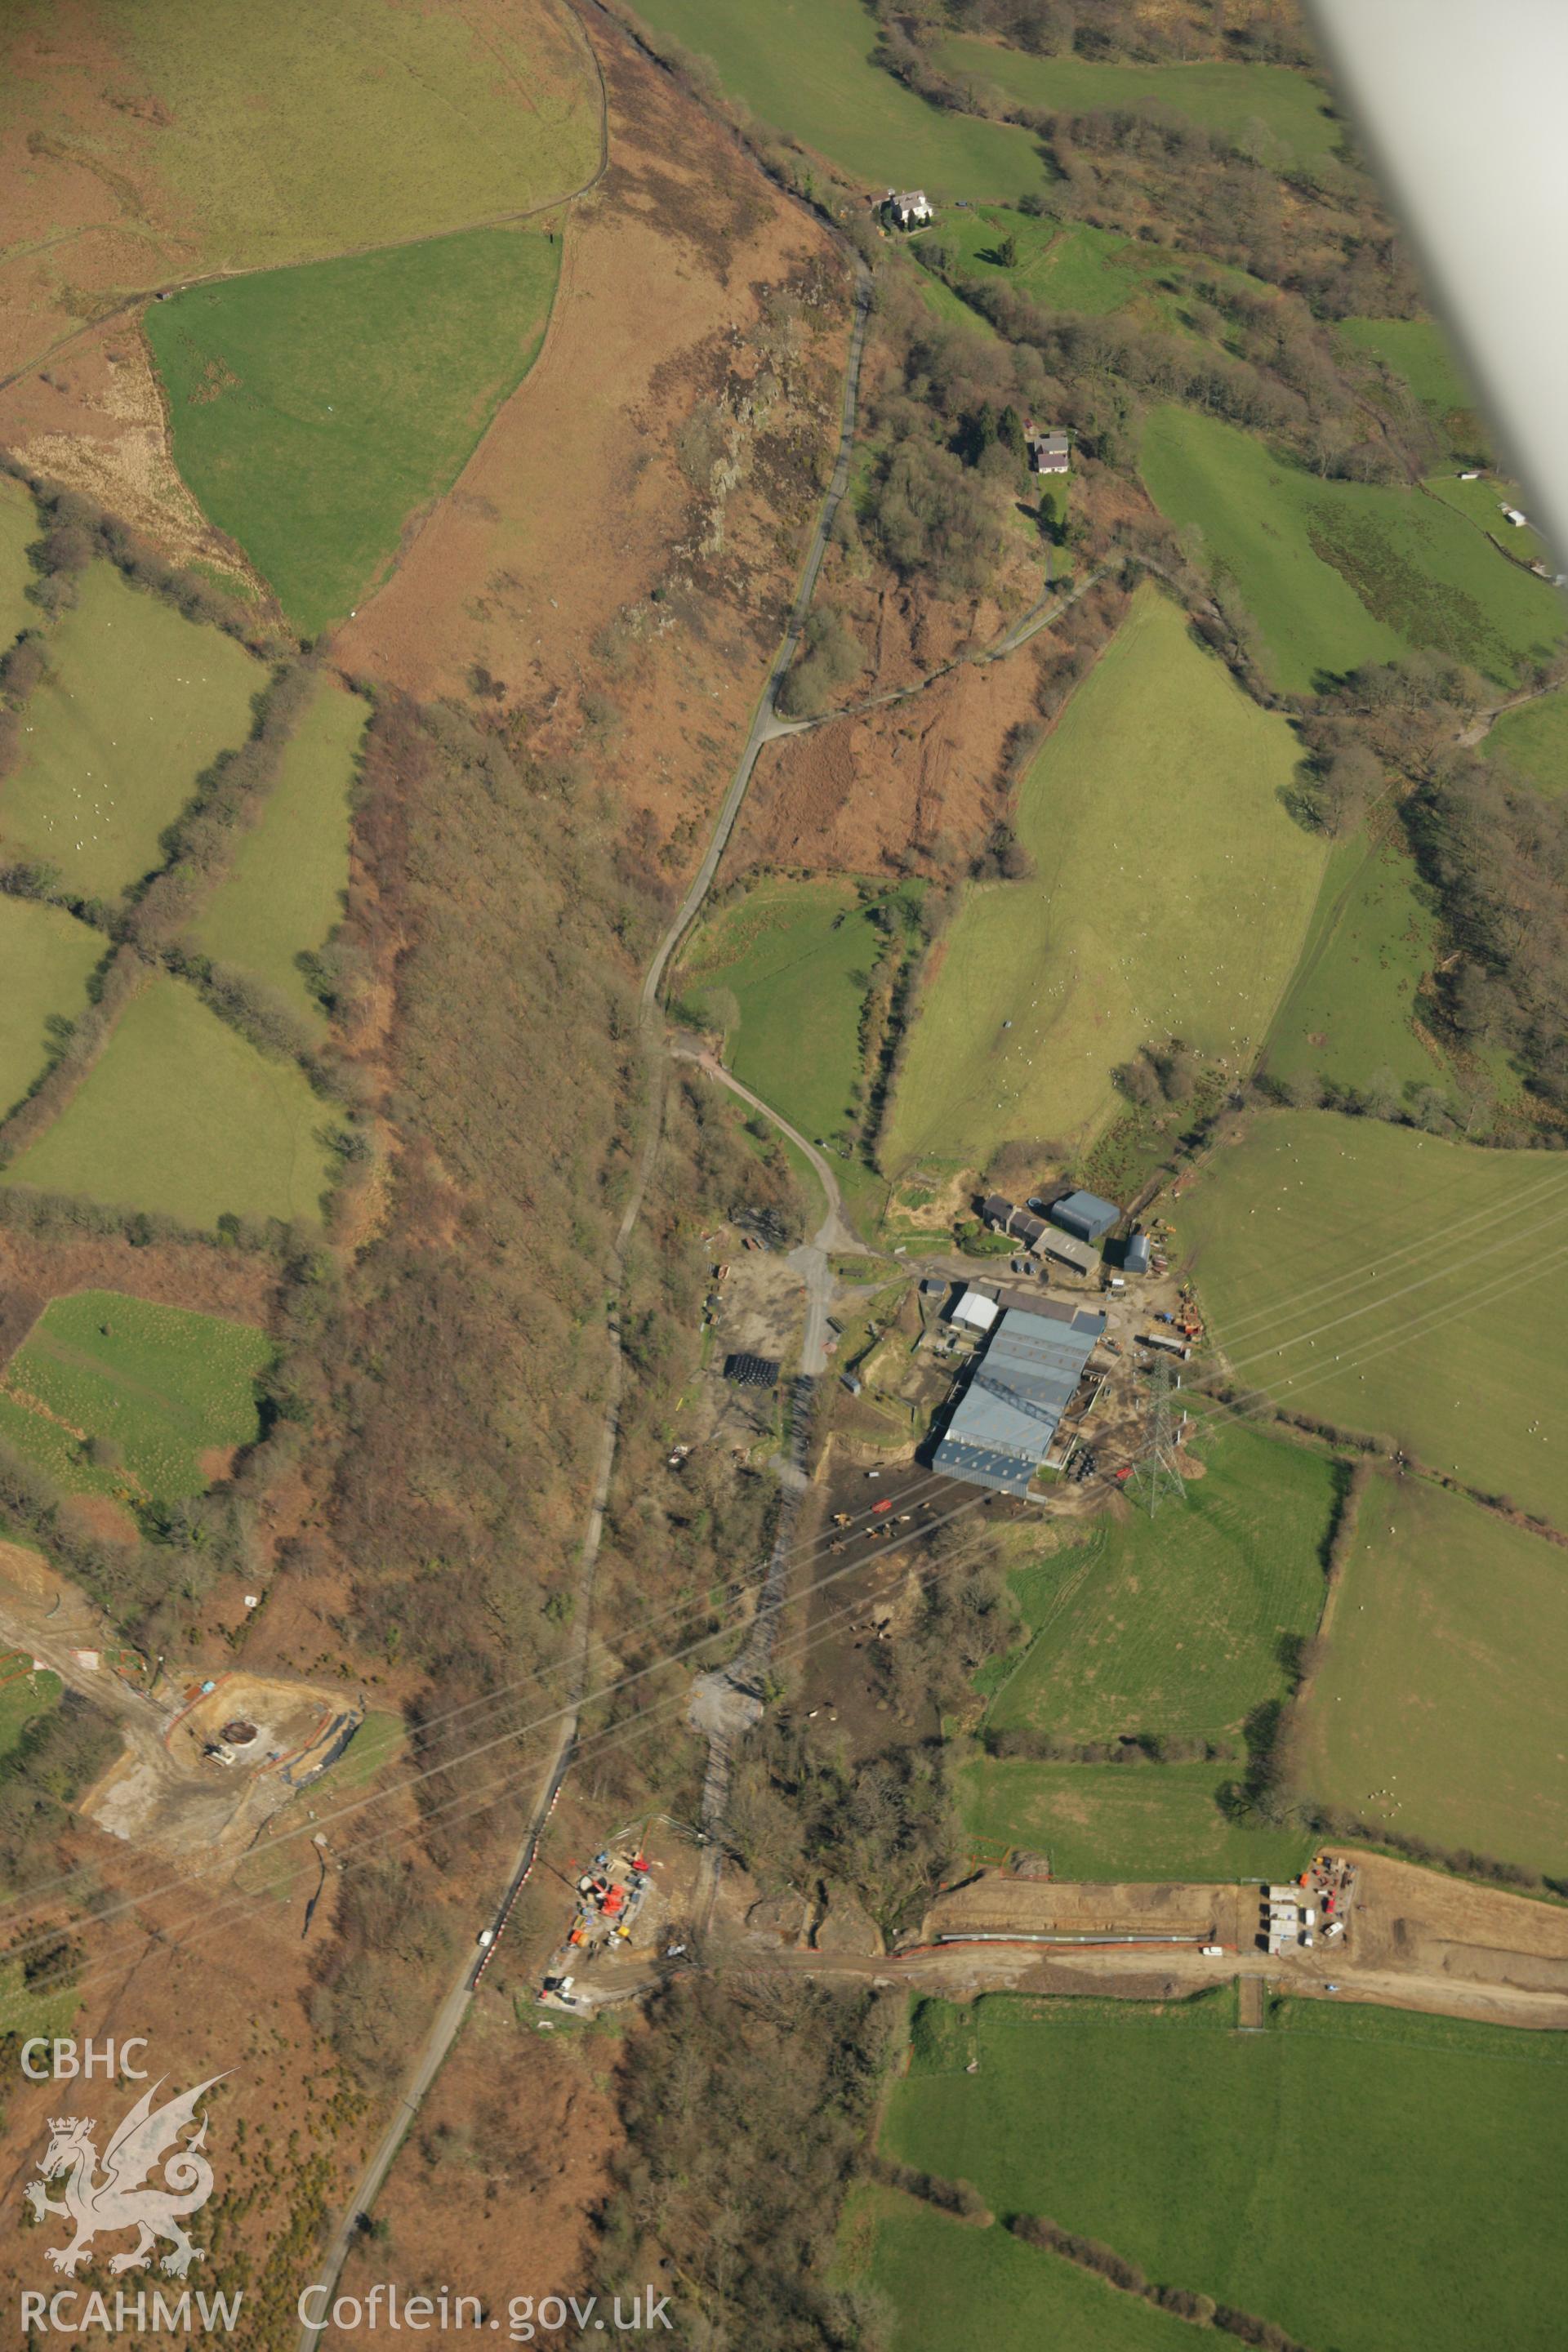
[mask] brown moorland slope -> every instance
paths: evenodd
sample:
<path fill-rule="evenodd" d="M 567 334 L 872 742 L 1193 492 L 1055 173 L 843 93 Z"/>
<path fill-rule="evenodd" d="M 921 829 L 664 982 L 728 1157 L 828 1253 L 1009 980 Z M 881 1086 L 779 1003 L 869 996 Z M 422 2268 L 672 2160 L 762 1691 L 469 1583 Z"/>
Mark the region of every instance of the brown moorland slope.
<path fill-rule="evenodd" d="M 1016 730 L 1036 721 L 1037 672 L 1026 650 L 997 665 L 963 666 L 910 700 L 860 717 L 845 717 L 768 746 L 727 858 L 726 875 L 770 866 L 832 871 L 943 871 L 1005 817 L 1013 780 L 1009 746 Z"/>
<path fill-rule="evenodd" d="M 37 470 L 110 506 L 172 555 L 245 574 L 243 559 L 201 513 L 169 457 L 161 395 L 138 329 L 139 306 L 154 290 L 213 274 L 322 258 L 505 218 L 564 196 L 592 174 L 599 144 L 600 99 L 593 59 L 564 0 L 518 9 L 510 0 L 446 0 L 429 8 L 348 0 L 330 12 L 282 0 L 262 20 L 236 0 L 141 9 L 131 0 L 58 0 L 58 5 L 5 11 L 0 28 L 0 437 Z"/>
<path fill-rule="evenodd" d="M 338 659 L 424 698 L 478 688 L 509 711 L 509 736 L 541 757 L 581 757 L 622 807 L 648 814 L 641 845 L 674 873 L 692 865 L 777 637 L 834 442 L 848 320 L 848 272 L 822 227 L 770 184 L 732 139 L 596 13 L 590 27 L 609 86 L 611 163 L 602 184 L 573 209 L 546 348 L 444 503 L 418 531 L 390 583 L 337 636 Z"/>

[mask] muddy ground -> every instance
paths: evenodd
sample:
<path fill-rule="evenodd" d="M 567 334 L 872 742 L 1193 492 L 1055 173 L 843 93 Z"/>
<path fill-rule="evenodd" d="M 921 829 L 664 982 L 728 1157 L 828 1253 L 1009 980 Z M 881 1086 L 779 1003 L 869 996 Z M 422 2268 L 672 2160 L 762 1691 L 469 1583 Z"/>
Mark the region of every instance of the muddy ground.
<path fill-rule="evenodd" d="M 81 1818 L 135 1849 L 200 1863 L 205 1868 L 246 1851 L 264 1822 L 340 1753 L 360 1719 L 360 1710 L 341 1693 L 251 1674 L 186 1677 L 126 1653 L 102 1613 L 35 1550 L 0 1542 L 0 1640 L 39 1659 L 122 1733 L 122 1753 L 79 1801 Z"/>
<path fill-rule="evenodd" d="M 931 1943 L 946 1935 L 1026 1931 L 1107 1936 L 1131 1934 L 1222 1943 L 1234 1950 L 1251 1937 L 1258 1910 L 1256 1890 L 1221 1885 L 1080 1885 L 1007 1873 L 987 1872 L 938 1895 L 910 1942 Z"/>
<path fill-rule="evenodd" d="M 1078 1885 L 1007 1872 L 986 1872 L 937 1896 L 910 1944 L 921 1947 L 947 1935 L 1147 1934 L 1223 1944 L 1226 1958 L 1286 1990 L 1377 2000 L 1461 2015 L 1492 2014 L 1526 2025 L 1568 2025 L 1568 1909 L 1375 1855 L 1333 1848 L 1350 1865 L 1349 1893 L 1339 1897 L 1348 1931 L 1342 1938 L 1324 1939 L 1321 1916 L 1312 1947 L 1268 1956 L 1260 1947 L 1258 1886 Z M 1051 1955 L 1055 1966 L 1078 1972 L 1078 1990 L 1100 1991 L 1105 1969 L 1133 1965 L 1110 1950 Z M 1225 1968 L 1189 1950 L 1168 1962 L 1183 1978 L 1223 1976 Z M 1158 1953 L 1147 1952 L 1138 1970 L 1161 1969 Z"/>

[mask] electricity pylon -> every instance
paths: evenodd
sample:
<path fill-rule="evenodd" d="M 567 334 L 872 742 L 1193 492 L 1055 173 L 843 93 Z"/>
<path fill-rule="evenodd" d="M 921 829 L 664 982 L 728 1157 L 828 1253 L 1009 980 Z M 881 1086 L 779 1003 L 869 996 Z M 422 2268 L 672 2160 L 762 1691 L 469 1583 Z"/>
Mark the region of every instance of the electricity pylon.
<path fill-rule="evenodd" d="M 1129 1494 L 1153 1517 L 1162 1502 L 1169 1498 L 1185 1498 L 1185 1486 L 1178 1465 L 1177 1435 L 1173 1425 L 1171 1400 L 1172 1376 L 1169 1362 L 1157 1357 L 1150 1375 L 1150 1409 L 1148 1433 L 1128 1484 Z"/>

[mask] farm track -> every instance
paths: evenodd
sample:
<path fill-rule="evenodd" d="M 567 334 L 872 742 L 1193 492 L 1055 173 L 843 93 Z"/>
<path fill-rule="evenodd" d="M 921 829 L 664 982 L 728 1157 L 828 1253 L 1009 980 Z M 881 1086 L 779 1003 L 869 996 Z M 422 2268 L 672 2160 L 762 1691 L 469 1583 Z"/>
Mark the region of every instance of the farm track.
<path fill-rule="evenodd" d="M 907 685 L 810 718 L 795 720 L 775 720 L 770 731 L 770 740 L 812 732 L 839 721 L 864 716 L 913 698 L 964 667 L 984 666 L 1008 657 L 1079 601 L 1089 590 L 1119 566 L 1141 560 L 1130 554 L 1121 554 L 1096 566 L 1073 588 L 1058 595 L 1048 593 L 1029 608 L 993 646 L 961 653 L 937 669 Z"/>
<path fill-rule="evenodd" d="M 360 2175 L 317 2275 L 328 2306 L 348 2252 L 463 2024 L 521 1885 L 531 1873 L 546 1825 L 570 1767 L 588 1664 L 595 1570 L 618 1446 L 626 1371 L 617 1305 L 610 1314 L 607 1399 L 595 1477 L 578 1558 L 574 1622 L 578 1631 L 569 1659 L 571 1692 L 563 1711 L 560 1731 L 501 1899 L 494 1913 L 492 1940 L 477 1963 L 469 1957 L 444 1999 L 399 2094 L 395 2112 Z M 767 675 L 744 748 L 715 820 L 707 852 L 672 923 L 655 950 L 639 993 L 642 1041 L 649 1076 L 647 1115 L 631 1187 L 611 1253 L 611 1287 L 617 1302 L 625 1297 L 627 1253 L 662 1141 L 668 1049 L 658 995 L 670 959 L 705 900 L 745 798 L 762 746 L 768 739 L 778 688 L 797 651 L 833 521 L 847 485 L 871 291 L 868 271 L 858 260 L 855 313 L 847 361 L 837 457 L 808 547 L 784 635 Z M 596 55 L 604 127 L 600 166 L 582 194 L 601 177 L 608 161 L 607 100 Z M 298 2352 L 313 2352 L 328 2322 L 301 2326 Z"/>
<path fill-rule="evenodd" d="M 871 1957 L 811 1950 L 765 1951 L 736 1938 L 718 1947 L 703 1964 L 707 1972 L 755 1979 L 769 1975 L 914 1988 L 960 2000 L 988 1991 L 1100 1993 L 1107 1982 L 1114 1996 L 1133 1978 L 1150 1979 L 1148 1999 L 1181 1998 L 1237 1979 L 1300 1997 L 1332 1999 L 1559 2033 L 1568 2028 L 1568 1996 L 1495 1980 L 1470 1985 L 1439 1972 L 1359 1966 L 1345 1955 L 1307 1966 L 1249 1950 L 1206 1960 L 1188 1945 L 1044 1947 L 1027 1942 L 960 1943 Z M 616 1987 L 615 2005 L 637 1998 L 664 1979 L 665 1971 L 651 1970 L 635 1982 Z M 1339 1989 L 1336 1996 L 1325 1992 L 1331 1979 Z"/>

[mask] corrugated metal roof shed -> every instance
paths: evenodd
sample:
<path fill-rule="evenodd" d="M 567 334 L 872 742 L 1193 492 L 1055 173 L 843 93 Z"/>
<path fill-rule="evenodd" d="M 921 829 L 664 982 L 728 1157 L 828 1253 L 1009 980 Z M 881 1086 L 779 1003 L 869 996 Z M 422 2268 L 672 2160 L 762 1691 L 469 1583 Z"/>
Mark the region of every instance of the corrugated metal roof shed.
<path fill-rule="evenodd" d="M 1087 1276 L 1091 1275 L 1098 1269 L 1100 1262 L 1095 1250 L 1090 1244 L 1058 1230 L 1047 1231 L 1040 1245 L 1047 1255 Z"/>
<path fill-rule="evenodd" d="M 1088 1241 L 1098 1240 L 1118 1223 L 1121 1213 L 1117 1206 L 1088 1192 L 1077 1191 L 1053 1204 L 1050 1213 L 1051 1220 L 1068 1231 Z"/>
<path fill-rule="evenodd" d="M 953 1309 L 950 1320 L 983 1330 L 988 1329 L 995 1322 L 999 1311 L 994 1301 L 970 1288 Z"/>
<path fill-rule="evenodd" d="M 1123 1262 L 1126 1271 L 1137 1274 L 1147 1273 L 1151 1263 L 1151 1244 L 1148 1236 L 1141 1233 L 1132 1236 L 1127 1244 Z"/>
<path fill-rule="evenodd" d="M 1077 1387 L 1106 1322 L 1102 1315 L 1080 1311 L 1068 1324 L 1036 1313 L 1013 1310 L 1003 1314 L 933 1457 L 933 1466 L 947 1475 L 1000 1491 L 1024 1493 L 1051 1444 L 1061 1415 Z"/>

